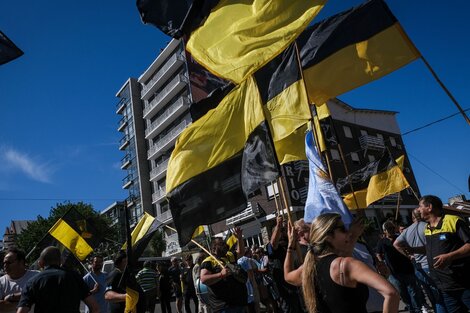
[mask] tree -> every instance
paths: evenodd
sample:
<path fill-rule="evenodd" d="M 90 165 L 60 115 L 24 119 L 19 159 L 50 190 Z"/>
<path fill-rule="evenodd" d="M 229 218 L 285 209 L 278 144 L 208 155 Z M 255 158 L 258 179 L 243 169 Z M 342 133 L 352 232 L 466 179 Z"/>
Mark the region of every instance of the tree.
<path fill-rule="evenodd" d="M 160 231 L 156 231 L 155 235 L 154 235 L 149 244 L 150 250 L 148 247 L 144 253 L 145 254 L 151 254 L 147 256 L 158 256 L 158 257 L 162 256 L 162 254 L 166 249 L 166 243 L 164 239 L 164 235 L 163 231 L 158 230 Z"/>
<path fill-rule="evenodd" d="M 99 233 L 94 235 L 104 239 L 107 238 L 116 238 L 116 229 L 112 227 L 109 219 L 101 215 L 93 209 L 92 205 L 81 202 L 76 203 L 67 202 L 63 203 L 59 203 L 50 210 L 49 217 L 45 218 L 39 215 L 36 221 L 31 222 L 23 232 L 18 237 L 17 241 L 18 247 L 28 253 L 47 235 L 50 229 L 69 209 L 74 208 L 86 219 L 91 221 Z M 38 258 L 40 251 L 34 250 L 29 259 L 30 260 L 35 260 Z M 108 247 L 110 245 L 101 245 L 97 252 L 103 253 L 103 251 L 99 251 L 104 247 Z"/>

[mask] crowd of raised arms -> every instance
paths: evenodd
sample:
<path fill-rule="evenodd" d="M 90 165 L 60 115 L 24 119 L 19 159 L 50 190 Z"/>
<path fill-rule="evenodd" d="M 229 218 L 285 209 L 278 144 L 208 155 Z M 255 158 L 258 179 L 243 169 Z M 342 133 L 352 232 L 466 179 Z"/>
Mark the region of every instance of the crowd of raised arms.
<path fill-rule="evenodd" d="M 108 273 L 102 272 L 103 257 L 95 254 L 90 258 L 89 271 L 83 278 L 77 270 L 67 270 L 61 267 L 61 251 L 55 247 L 48 247 L 41 252 L 38 263 L 42 271 L 27 270 L 25 252 L 11 248 L 5 255 L 3 261 L 4 275 L 0 277 L 0 312 L 9 313 L 79 313 L 82 301 L 86 312 L 118 313 L 131 312 L 172 312 L 171 302 L 175 299 L 176 313 L 200 313 L 219 312 L 223 313 L 296 312 L 342 313 L 351 312 L 399 312 L 399 307 L 410 312 L 458 313 L 470 311 L 470 229 L 464 220 L 456 216 L 444 213 L 441 200 L 437 197 L 429 195 L 421 198 L 418 207 L 412 213 L 413 224 L 401 228 L 392 220 L 383 221 L 383 232 L 374 249 L 360 239 L 364 228 L 362 218 L 357 218 L 349 225 L 345 225 L 339 214 L 331 213 L 321 214 L 309 224 L 300 219 L 293 223 L 278 216 L 269 242 L 263 247 L 245 247 L 241 228 L 236 228 L 234 234 L 238 240 L 235 251 L 231 250 L 223 238 L 213 238 L 209 252 L 187 253 L 181 259 L 173 256 L 169 262 L 146 261 L 140 271 L 126 276 L 127 256 L 123 250 L 114 257 L 114 269 Z"/>

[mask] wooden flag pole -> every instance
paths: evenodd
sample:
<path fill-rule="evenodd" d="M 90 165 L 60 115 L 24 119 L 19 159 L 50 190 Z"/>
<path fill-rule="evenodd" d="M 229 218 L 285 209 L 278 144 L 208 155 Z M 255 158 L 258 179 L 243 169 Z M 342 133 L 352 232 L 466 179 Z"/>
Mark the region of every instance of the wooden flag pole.
<path fill-rule="evenodd" d="M 400 192 L 397 192 L 397 205 L 395 217 L 395 221 L 399 220 L 398 219 L 399 212 L 400 202 Z"/>
<path fill-rule="evenodd" d="M 421 58 L 424 63 L 431 73 L 435 79 L 451 100 L 456 106 L 468 124 L 470 125 L 470 120 L 469 118 L 464 111 L 455 98 L 452 94 L 443 83 L 437 75 L 436 73 L 426 59 L 421 54 Z"/>
<path fill-rule="evenodd" d="M 223 268 L 226 266 L 219 260 L 208 250 L 203 246 L 196 241 L 192 239 L 191 238 L 191 242 L 192 242 L 195 244 L 210 256 L 215 259 L 215 260 L 218 264 L 219 265 Z M 164 226 L 173 231 L 177 233 L 177 230 L 167 225 L 164 225 Z"/>
<path fill-rule="evenodd" d="M 281 217 L 281 212 L 278 204 L 277 197 L 273 182 L 271 182 L 271 186 L 273 191 L 274 200 L 275 200 L 276 211 L 279 217 L 280 215 Z M 279 189 L 278 190 L 279 192 Z"/>
<path fill-rule="evenodd" d="M 281 193 L 283 197 L 285 208 L 289 223 L 291 223 L 293 226 L 293 219 L 291 215 L 290 209 L 289 209 L 287 200 L 287 196 L 285 193 L 285 191 L 283 181 L 283 176 L 280 176 L 278 180 L 278 184 L 280 185 L 281 189 Z"/>

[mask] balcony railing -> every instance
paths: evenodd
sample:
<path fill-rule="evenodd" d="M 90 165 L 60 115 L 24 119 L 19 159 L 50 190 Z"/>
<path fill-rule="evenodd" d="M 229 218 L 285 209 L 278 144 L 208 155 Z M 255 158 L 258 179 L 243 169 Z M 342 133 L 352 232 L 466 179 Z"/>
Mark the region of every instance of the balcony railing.
<path fill-rule="evenodd" d="M 187 83 L 187 79 L 183 74 L 179 74 L 170 81 L 166 87 L 162 89 L 154 99 L 144 107 L 143 114 L 143 118 L 147 118 L 150 113 L 155 111 L 160 106 L 165 104 L 170 98 L 169 96 L 176 87 L 180 86 L 185 83 Z M 175 93 L 174 95 L 176 95 L 176 91 Z"/>
<path fill-rule="evenodd" d="M 176 139 L 181 132 L 191 123 L 183 119 L 183 121 L 179 124 L 167 134 L 164 136 L 159 140 L 152 146 L 150 148 L 148 152 L 148 159 L 153 159 L 157 156 L 159 151 L 165 146 L 172 141 Z"/>
<path fill-rule="evenodd" d="M 124 137 L 120 139 L 119 144 L 119 150 L 123 150 L 130 142 L 130 140 L 129 136 L 125 135 Z"/>
<path fill-rule="evenodd" d="M 185 105 L 189 105 L 190 100 L 186 97 L 181 97 L 173 104 L 160 116 L 156 119 L 155 120 L 145 132 L 146 140 L 148 136 L 158 130 L 159 127 L 163 127 L 164 126 L 164 122 L 166 121 Z"/>
<path fill-rule="evenodd" d="M 130 101 L 128 98 L 120 98 L 120 100 L 116 105 L 116 114 L 118 114 L 122 112 L 122 111 L 125 107 Z"/>
<path fill-rule="evenodd" d="M 129 174 L 129 175 L 125 177 L 122 181 L 123 181 L 123 187 L 121 188 L 126 189 L 132 184 L 134 178 L 133 175 L 134 174 Z"/>
<path fill-rule="evenodd" d="M 125 115 L 124 117 L 122 117 L 118 124 L 118 131 L 122 131 L 127 124 L 128 124 L 128 119 Z"/>
<path fill-rule="evenodd" d="M 157 177 L 165 171 L 166 171 L 168 165 L 169 159 L 166 160 L 159 164 L 153 169 L 152 170 L 150 174 L 150 180 L 152 181 L 156 179 L 156 177 Z"/>
<path fill-rule="evenodd" d="M 258 213 L 257 208 L 255 212 L 254 207 L 253 207 L 251 202 L 247 202 L 247 208 L 240 213 L 227 219 L 226 220 L 226 225 L 231 225 L 250 219 L 254 217 Z"/>
<path fill-rule="evenodd" d="M 131 163 L 131 155 L 127 154 L 121 159 L 121 169 L 124 169 L 128 167 Z"/>
<path fill-rule="evenodd" d="M 170 220 L 171 219 L 172 219 L 171 211 L 170 210 L 166 210 L 168 211 L 163 212 L 157 216 L 157 219 L 162 222 L 166 222 Z"/>
<path fill-rule="evenodd" d="M 384 139 L 375 136 L 365 135 L 361 135 L 363 136 L 359 137 L 359 142 L 362 149 L 367 150 L 374 150 L 381 151 L 385 149 Z"/>
<path fill-rule="evenodd" d="M 184 61 L 182 55 L 178 54 L 174 54 L 165 64 L 163 67 L 158 70 L 158 71 L 150 81 L 142 88 L 141 96 L 144 100 L 145 99 L 146 93 L 163 77 L 166 72 L 176 64 L 182 64 Z"/>
<path fill-rule="evenodd" d="M 163 188 L 156 191 L 152 194 L 152 197 L 153 203 L 157 202 L 162 199 L 166 196 L 166 188 Z"/>

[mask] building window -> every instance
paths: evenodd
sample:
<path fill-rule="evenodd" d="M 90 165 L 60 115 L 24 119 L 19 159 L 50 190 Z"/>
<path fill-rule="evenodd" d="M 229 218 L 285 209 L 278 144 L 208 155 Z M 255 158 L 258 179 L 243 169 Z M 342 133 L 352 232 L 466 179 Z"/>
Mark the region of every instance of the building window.
<path fill-rule="evenodd" d="M 345 137 L 349 138 L 353 138 L 352 133 L 350 127 L 346 126 L 343 126 L 343 130 L 344 130 Z"/>
<path fill-rule="evenodd" d="M 340 156 L 338 150 L 334 149 L 330 149 L 331 156 L 333 160 L 339 161 L 340 160 Z"/>
<path fill-rule="evenodd" d="M 391 146 L 396 147 L 397 143 L 396 145 L 396 141 L 394 137 L 391 137 L 389 138 Z"/>
<path fill-rule="evenodd" d="M 351 154 L 351 158 L 354 164 L 355 163 L 360 163 L 359 155 L 355 152 L 352 152 Z"/>
<path fill-rule="evenodd" d="M 273 199 L 275 195 L 278 196 L 279 194 L 277 182 L 272 184 L 266 187 L 268 198 L 269 199 Z"/>
<path fill-rule="evenodd" d="M 373 155 L 368 155 L 369 162 L 371 162 L 375 161 L 375 156 Z"/>
<path fill-rule="evenodd" d="M 362 136 L 367 136 L 368 134 L 369 133 L 365 130 L 360 130 L 361 137 Z"/>

